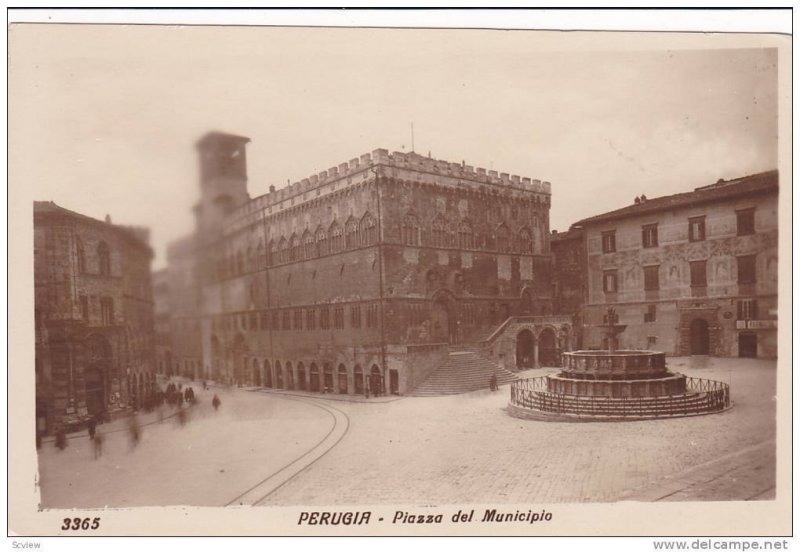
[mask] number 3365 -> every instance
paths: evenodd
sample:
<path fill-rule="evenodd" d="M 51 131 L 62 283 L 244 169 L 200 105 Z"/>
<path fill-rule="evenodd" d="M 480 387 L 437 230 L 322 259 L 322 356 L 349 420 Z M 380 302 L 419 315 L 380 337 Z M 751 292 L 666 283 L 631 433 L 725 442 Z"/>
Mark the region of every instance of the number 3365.
<path fill-rule="evenodd" d="M 61 530 L 94 530 L 99 528 L 100 518 L 96 517 L 92 519 L 88 518 L 64 518 Z"/>

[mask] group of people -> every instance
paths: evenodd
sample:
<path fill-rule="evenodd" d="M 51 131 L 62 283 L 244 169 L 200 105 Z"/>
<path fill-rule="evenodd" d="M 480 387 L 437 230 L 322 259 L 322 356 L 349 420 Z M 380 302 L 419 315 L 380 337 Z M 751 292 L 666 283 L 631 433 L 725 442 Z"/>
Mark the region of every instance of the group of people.
<path fill-rule="evenodd" d="M 183 407 L 184 403 L 191 405 L 196 403 L 197 399 L 193 388 L 189 386 L 185 387 L 180 383 L 170 382 L 165 389 L 156 391 L 144 406 L 148 412 L 155 408 L 159 408 L 160 422 L 164 419 L 163 412 L 160 408 L 165 402 L 178 408 L 175 415 L 179 425 L 183 427 L 188 419 L 187 411 Z M 103 435 L 97 432 L 97 426 L 105 420 L 104 416 L 91 416 L 86 423 L 89 438 L 92 444 L 94 459 L 102 457 L 104 439 Z M 142 433 L 141 424 L 135 411 L 128 420 L 127 429 L 131 451 L 140 441 Z M 60 450 L 64 450 L 67 446 L 67 437 L 65 428 L 60 428 L 55 435 L 54 444 Z M 211 402 L 216 413 L 222 402 L 215 393 Z M 41 443 L 41 436 L 37 433 L 37 449 Z M 203 380 L 203 389 L 208 389 L 207 383 Z"/>

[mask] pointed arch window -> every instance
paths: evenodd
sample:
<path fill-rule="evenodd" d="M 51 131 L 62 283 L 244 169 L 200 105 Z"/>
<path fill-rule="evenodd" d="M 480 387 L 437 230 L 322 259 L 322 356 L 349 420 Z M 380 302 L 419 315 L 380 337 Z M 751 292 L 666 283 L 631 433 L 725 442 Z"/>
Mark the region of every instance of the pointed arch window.
<path fill-rule="evenodd" d="M 263 239 L 262 238 L 259 242 L 257 249 L 257 268 L 262 269 L 267 266 L 267 262 Z"/>
<path fill-rule="evenodd" d="M 320 227 L 316 230 L 316 235 L 315 237 L 316 241 L 317 255 L 321 256 L 329 254 L 328 234 L 324 228 Z"/>
<path fill-rule="evenodd" d="M 526 254 L 533 254 L 533 242 L 532 235 L 530 231 L 526 226 L 520 230 L 518 238 L 518 247 L 521 253 Z"/>
<path fill-rule="evenodd" d="M 303 250 L 305 259 L 312 259 L 315 255 L 315 243 L 314 236 L 310 232 L 306 230 L 303 236 Z"/>
<path fill-rule="evenodd" d="M 474 249 L 474 235 L 472 227 L 469 221 L 463 220 L 459 225 L 457 231 L 457 240 L 459 249 Z"/>
<path fill-rule="evenodd" d="M 110 254 L 108 246 L 103 240 L 98 244 L 97 251 L 98 258 L 99 264 L 99 273 L 104 276 L 111 276 L 111 265 Z"/>
<path fill-rule="evenodd" d="M 341 227 L 335 222 L 331 225 L 330 232 L 330 252 L 333 253 L 341 251 L 343 249 L 344 243 L 343 233 Z"/>
<path fill-rule="evenodd" d="M 375 218 L 370 213 L 366 213 L 362 219 L 360 224 L 361 244 L 364 245 L 371 245 L 377 242 L 377 230 Z"/>
<path fill-rule="evenodd" d="M 496 250 L 499 252 L 508 252 L 510 249 L 509 231 L 507 227 L 502 223 L 496 230 Z"/>
<path fill-rule="evenodd" d="M 290 240 L 290 260 L 295 261 L 300 260 L 302 257 L 300 243 L 300 241 L 296 234 L 293 234 Z"/>
<path fill-rule="evenodd" d="M 355 220 L 351 217 L 346 223 L 345 228 L 345 245 L 347 249 L 351 249 L 355 248 L 359 246 L 358 231 L 358 226 Z"/>
<path fill-rule="evenodd" d="M 288 262 L 289 258 L 289 242 L 284 238 L 286 237 L 281 237 L 279 244 L 278 262 L 283 263 Z"/>
<path fill-rule="evenodd" d="M 277 258 L 278 252 L 276 249 L 276 245 L 274 240 L 270 240 L 268 247 L 267 256 L 266 260 L 267 266 L 271 266 L 277 262 Z"/>
<path fill-rule="evenodd" d="M 418 219 L 414 214 L 410 213 L 404 217 L 401 226 L 401 240 L 404 245 L 419 245 L 420 240 L 419 237 L 420 232 Z"/>
<path fill-rule="evenodd" d="M 445 247 L 449 245 L 446 224 L 442 216 L 436 216 L 432 222 L 432 245 L 435 247 Z"/>

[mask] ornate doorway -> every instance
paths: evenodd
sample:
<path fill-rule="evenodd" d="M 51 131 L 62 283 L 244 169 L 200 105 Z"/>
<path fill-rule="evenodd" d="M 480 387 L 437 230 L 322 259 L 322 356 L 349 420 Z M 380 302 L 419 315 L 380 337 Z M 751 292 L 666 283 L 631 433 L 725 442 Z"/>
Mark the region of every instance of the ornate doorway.
<path fill-rule="evenodd" d="M 708 323 L 706 320 L 698 318 L 693 320 L 690 325 L 690 355 L 709 355 L 709 328 Z"/>
<path fill-rule="evenodd" d="M 534 367 L 534 337 L 532 332 L 527 329 L 523 329 L 517 334 L 516 345 L 516 365 L 517 369 L 528 369 Z"/>

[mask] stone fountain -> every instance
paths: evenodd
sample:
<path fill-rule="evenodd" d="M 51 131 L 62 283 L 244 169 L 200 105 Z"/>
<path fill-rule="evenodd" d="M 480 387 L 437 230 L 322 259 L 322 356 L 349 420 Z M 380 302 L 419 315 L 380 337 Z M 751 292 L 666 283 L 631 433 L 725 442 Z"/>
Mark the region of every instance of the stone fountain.
<path fill-rule="evenodd" d="M 645 350 L 618 350 L 618 337 L 627 327 L 617 323 L 615 310 L 610 307 L 604 327 L 607 340 L 607 350 L 587 350 L 562 353 L 562 370 L 556 374 L 522 380 L 512 384 L 509 410 L 512 415 L 527 418 L 573 420 L 624 420 L 693 415 L 723 410 L 730 405 L 728 385 L 721 382 L 691 378 L 667 370 L 665 353 Z"/>

